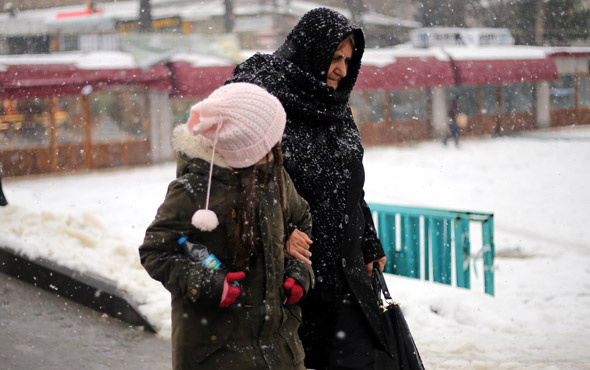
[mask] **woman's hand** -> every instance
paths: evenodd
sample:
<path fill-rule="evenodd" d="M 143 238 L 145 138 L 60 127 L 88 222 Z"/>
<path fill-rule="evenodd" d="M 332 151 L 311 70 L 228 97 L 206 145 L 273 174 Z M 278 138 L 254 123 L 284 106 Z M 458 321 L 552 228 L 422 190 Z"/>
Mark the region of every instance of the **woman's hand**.
<path fill-rule="evenodd" d="M 309 265 L 313 264 L 309 258 L 312 254 L 309 250 L 310 246 L 313 242 L 305 233 L 297 229 L 295 229 L 289 237 L 286 243 L 286 257 L 296 258 L 304 262 Z"/>
<path fill-rule="evenodd" d="M 373 261 L 367 264 L 366 265 L 368 272 L 369 276 L 372 277 L 373 271 L 373 267 L 375 263 L 377 263 L 379 268 L 382 272 L 384 271 L 384 267 L 386 263 L 387 259 L 385 255 L 384 257 L 381 258 Z"/>

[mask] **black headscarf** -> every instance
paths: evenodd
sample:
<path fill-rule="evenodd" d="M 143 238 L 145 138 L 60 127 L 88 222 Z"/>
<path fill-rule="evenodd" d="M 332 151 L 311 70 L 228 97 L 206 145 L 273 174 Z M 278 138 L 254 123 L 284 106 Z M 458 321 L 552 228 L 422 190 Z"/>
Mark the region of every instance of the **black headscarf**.
<path fill-rule="evenodd" d="M 353 34 L 355 45 L 352 57 L 349 63 L 347 76 L 339 83 L 336 95 L 348 98 L 356 81 L 360 69 L 361 61 L 364 50 L 364 36 L 361 29 L 354 27 L 351 22 L 338 12 L 325 8 L 317 8 L 304 15 L 287 37 L 285 41 L 274 54 L 282 57 L 294 63 L 303 71 L 307 72 L 319 80 L 325 82 L 334 52 L 347 35 Z"/>
<path fill-rule="evenodd" d="M 348 101 L 360 70 L 365 44 L 363 32 L 340 13 L 326 8 L 317 8 L 306 13 L 291 31 L 282 45 L 272 54 L 256 54 L 235 68 L 234 75 L 228 82 L 249 82 L 262 86 L 281 101 L 289 118 L 297 118 L 318 123 L 331 124 L 353 118 L 348 116 Z M 342 41 L 350 34 L 354 36 L 355 44 L 352 57 L 349 63 L 346 77 L 340 80 L 337 91 L 326 84 L 327 75 L 334 53 Z"/>

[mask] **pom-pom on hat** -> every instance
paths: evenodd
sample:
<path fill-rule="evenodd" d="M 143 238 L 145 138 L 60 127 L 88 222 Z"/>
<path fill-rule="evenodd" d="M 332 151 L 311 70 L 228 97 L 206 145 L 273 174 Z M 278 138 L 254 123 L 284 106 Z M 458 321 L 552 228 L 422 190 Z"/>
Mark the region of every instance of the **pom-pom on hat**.
<path fill-rule="evenodd" d="M 187 123 L 189 131 L 194 135 L 201 135 L 212 146 L 212 154 L 205 208 L 197 211 L 192 218 L 192 225 L 204 231 L 211 231 L 219 224 L 214 212 L 208 209 L 212 170 L 215 154 L 219 154 L 230 167 L 237 168 L 245 168 L 253 165 L 261 160 L 279 141 L 284 131 L 286 120 L 286 114 L 279 100 L 262 88 L 256 85 L 247 83 L 232 83 L 221 87 L 214 91 L 209 97 L 193 106 Z"/>

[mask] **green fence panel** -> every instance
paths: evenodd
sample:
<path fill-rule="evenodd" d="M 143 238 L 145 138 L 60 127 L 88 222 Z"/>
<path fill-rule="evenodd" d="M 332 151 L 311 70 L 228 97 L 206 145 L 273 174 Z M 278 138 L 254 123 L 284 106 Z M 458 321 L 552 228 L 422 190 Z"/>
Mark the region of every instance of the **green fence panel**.
<path fill-rule="evenodd" d="M 396 267 L 398 268 L 393 272 L 401 275 L 418 278 L 420 277 L 420 232 L 419 217 L 406 215 L 401 216 L 401 231 L 402 229 L 401 240 L 402 248 L 396 256 L 396 260 L 401 261 Z"/>
<path fill-rule="evenodd" d="M 437 217 L 434 219 L 431 235 L 433 281 L 446 284 L 451 284 L 452 273 L 451 262 L 451 223 L 450 219 Z"/>
<path fill-rule="evenodd" d="M 493 213 L 485 213 L 378 204 L 369 204 L 370 208 L 376 216 L 376 226 L 388 260 L 384 271 L 405 276 L 424 279 L 446 284 L 453 284 L 452 251 L 454 251 L 455 278 L 457 287 L 471 288 L 471 253 L 470 222 L 478 222 L 482 224 L 482 252 L 484 269 L 484 288 L 486 293 L 494 296 L 494 258 L 495 254 Z"/>
<path fill-rule="evenodd" d="M 469 219 L 467 218 L 461 217 L 454 220 L 455 255 L 456 283 L 458 287 L 469 288 L 470 286 L 470 250 L 469 227 Z"/>
<path fill-rule="evenodd" d="M 432 217 L 424 217 L 424 231 L 422 236 L 422 240 L 424 240 L 424 247 L 422 251 L 424 255 L 423 267 L 424 275 L 424 280 L 430 280 L 430 231 L 433 221 Z"/>
<path fill-rule="evenodd" d="M 488 220 L 484 221 L 482 225 L 483 252 L 484 270 L 484 276 L 485 292 L 491 295 L 495 295 L 494 280 L 494 265 L 495 247 L 493 234 L 494 226 L 494 221 L 492 215 Z"/>
<path fill-rule="evenodd" d="M 383 212 L 378 214 L 378 224 L 380 228 L 379 237 L 383 245 L 385 254 L 388 256 L 392 256 L 396 255 L 397 251 L 396 240 L 396 218 L 395 214 L 387 213 Z M 385 267 L 385 271 L 390 273 L 394 273 L 395 269 L 395 265 L 397 260 L 396 258 L 388 258 Z"/>

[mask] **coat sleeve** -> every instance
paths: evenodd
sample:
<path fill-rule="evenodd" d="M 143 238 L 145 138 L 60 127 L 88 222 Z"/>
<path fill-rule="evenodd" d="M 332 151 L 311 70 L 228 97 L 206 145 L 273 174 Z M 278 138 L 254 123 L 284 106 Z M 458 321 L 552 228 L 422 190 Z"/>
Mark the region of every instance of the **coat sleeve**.
<path fill-rule="evenodd" d="M 364 190 L 360 203 L 365 222 L 363 241 L 361 247 L 363 254 L 364 262 L 369 263 L 385 256 L 382 244 L 377 235 L 371 212 L 369 207 L 364 199 Z"/>
<path fill-rule="evenodd" d="M 212 270 L 191 261 L 178 245 L 177 241 L 181 236 L 194 234 L 195 229 L 190 222 L 191 218 L 197 207 L 194 201 L 181 183 L 173 181 L 169 186 L 165 200 L 158 210 L 154 220 L 147 229 L 143 243 L 139 248 L 140 262 L 152 278 L 161 282 L 165 288 L 174 295 L 181 295 L 188 301 L 199 306 L 214 307 L 219 306 L 223 289 L 225 274 L 220 269 Z"/>
<path fill-rule="evenodd" d="M 312 218 L 309 204 L 297 192 L 292 181 L 286 171 L 283 170 L 285 181 L 285 187 L 287 207 L 287 222 L 289 226 L 287 231 L 287 238 L 295 228 L 305 233 L 311 238 L 312 226 Z M 315 281 L 313 271 L 311 267 L 298 259 L 292 258 L 287 258 L 286 263 L 285 276 L 294 278 L 303 288 L 304 292 L 304 297 L 310 289 L 314 287 Z"/>
<path fill-rule="evenodd" d="M 289 236 L 295 228 L 307 234 L 311 239 L 312 225 L 312 219 L 310 207 L 307 201 L 298 194 L 292 181 L 286 170 L 283 169 L 283 173 L 285 181 L 286 203 L 288 221 L 287 219 L 288 228 L 287 233 Z"/>

